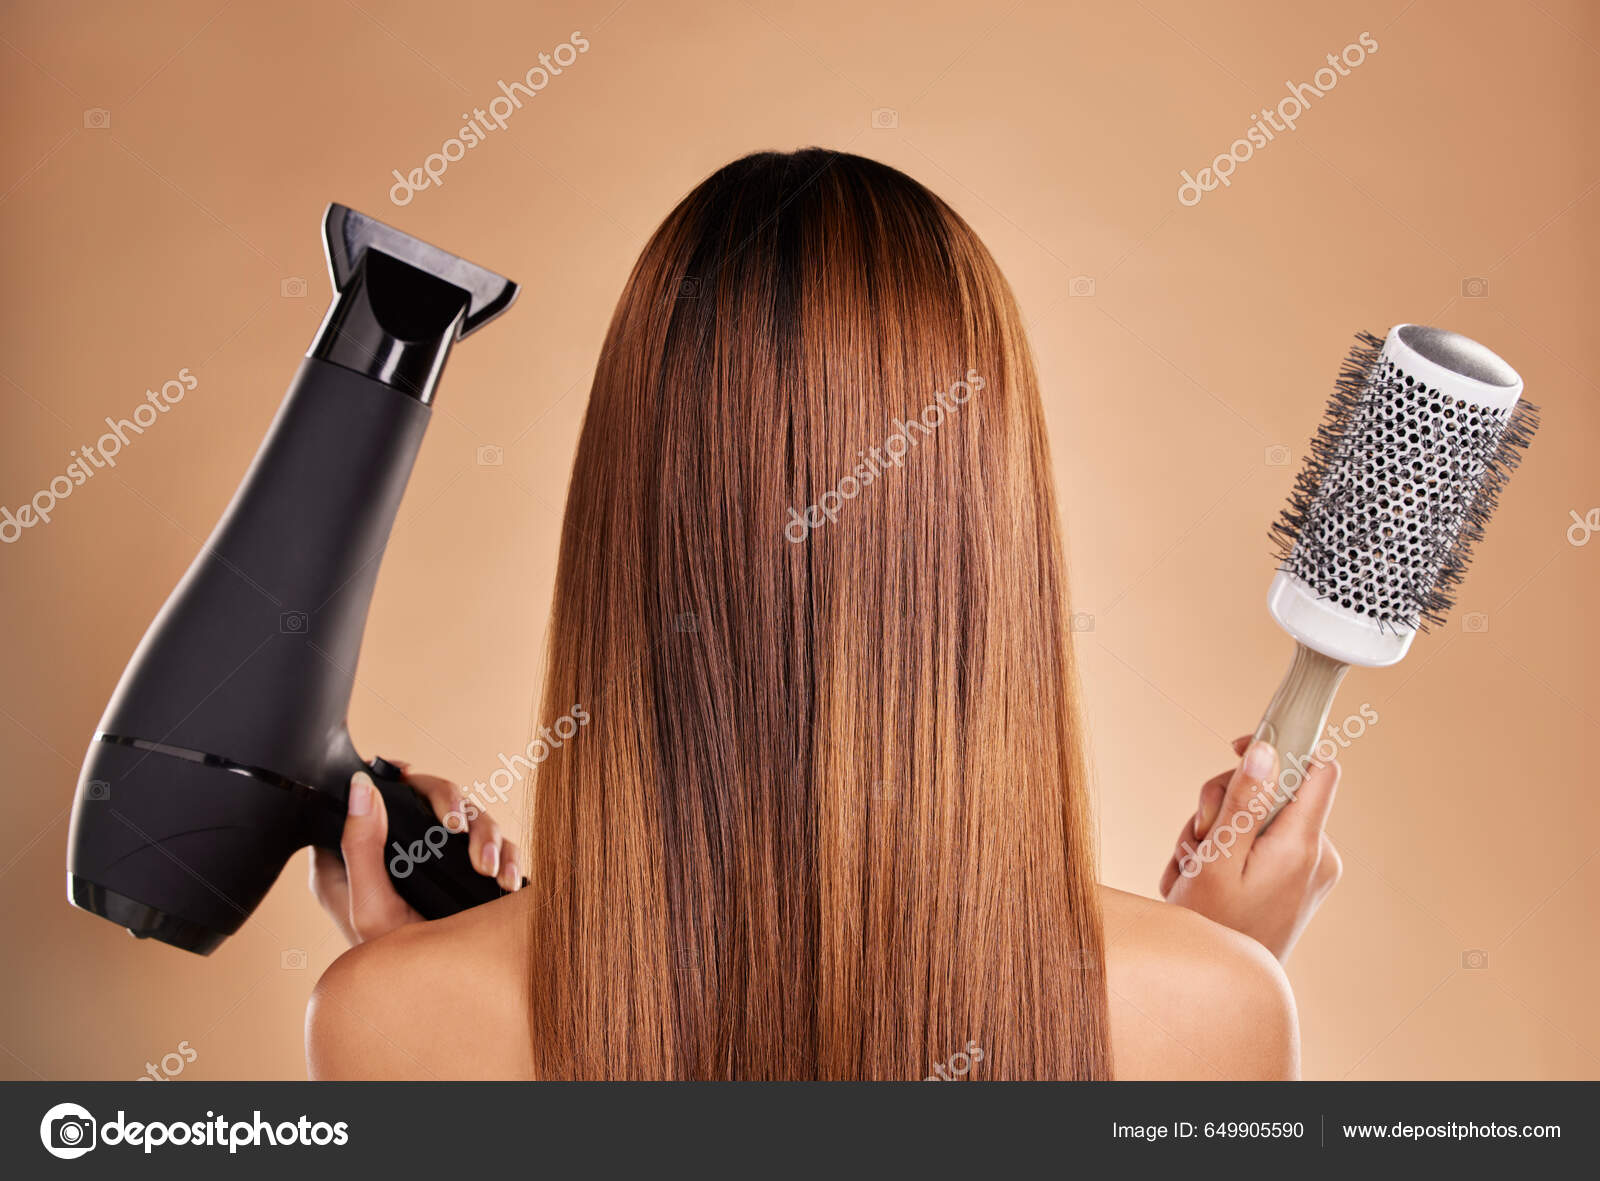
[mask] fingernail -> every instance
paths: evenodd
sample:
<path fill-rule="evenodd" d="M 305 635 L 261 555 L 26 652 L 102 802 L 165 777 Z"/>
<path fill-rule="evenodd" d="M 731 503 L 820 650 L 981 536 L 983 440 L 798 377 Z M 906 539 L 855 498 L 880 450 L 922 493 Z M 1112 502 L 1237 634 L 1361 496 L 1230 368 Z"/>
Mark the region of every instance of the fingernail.
<path fill-rule="evenodd" d="M 481 856 L 483 864 L 483 870 L 486 875 L 492 876 L 497 873 L 499 860 L 499 847 L 495 844 L 491 843 L 484 846 Z"/>
<path fill-rule="evenodd" d="M 1243 760 L 1243 770 L 1248 777 L 1257 780 L 1265 780 L 1271 777 L 1275 765 L 1276 757 L 1275 752 L 1271 744 L 1264 741 L 1256 740 L 1248 747 Z"/>
<path fill-rule="evenodd" d="M 1192 830 L 1193 834 L 1197 839 L 1201 836 L 1210 819 L 1206 815 L 1206 810 L 1203 803 L 1195 815 L 1192 824 Z"/>
<path fill-rule="evenodd" d="M 349 794 L 347 809 L 349 814 L 359 816 L 369 814 L 372 808 L 372 785 L 370 779 L 363 773 L 358 773 L 353 780 Z"/>
<path fill-rule="evenodd" d="M 501 875 L 501 884 L 507 890 L 513 892 L 519 888 L 521 883 L 521 877 L 516 861 L 511 859 L 505 867 L 504 871 Z"/>

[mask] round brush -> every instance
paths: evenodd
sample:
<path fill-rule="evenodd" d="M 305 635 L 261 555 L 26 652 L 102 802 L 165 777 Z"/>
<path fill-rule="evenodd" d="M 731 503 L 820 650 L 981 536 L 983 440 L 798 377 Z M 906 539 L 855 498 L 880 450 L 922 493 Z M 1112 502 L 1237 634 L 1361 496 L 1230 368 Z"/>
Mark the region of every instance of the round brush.
<path fill-rule="evenodd" d="M 1436 328 L 1403 323 L 1382 339 L 1362 332 L 1347 358 L 1325 416 L 1282 515 L 1272 528 L 1280 562 L 1267 599 L 1272 616 L 1297 641 L 1292 663 L 1254 734 L 1280 751 L 1280 786 L 1292 795 L 1318 745 L 1338 686 L 1351 665 L 1389 666 L 1403 659 L 1417 631 L 1442 624 L 1502 488 L 1538 426 L 1537 408 L 1521 400 L 1523 380 L 1500 356 L 1469 338 Z"/>

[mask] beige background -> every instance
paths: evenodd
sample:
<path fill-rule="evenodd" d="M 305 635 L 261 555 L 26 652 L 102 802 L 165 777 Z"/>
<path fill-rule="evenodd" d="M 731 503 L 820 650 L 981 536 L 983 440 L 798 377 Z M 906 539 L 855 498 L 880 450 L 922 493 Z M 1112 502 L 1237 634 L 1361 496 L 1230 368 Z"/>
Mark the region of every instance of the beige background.
<path fill-rule="evenodd" d="M 300 858 L 246 928 L 208 960 L 133 940 L 64 903 L 66 817 L 78 760 L 129 652 L 227 502 L 328 302 L 318 217 L 337 198 L 522 281 L 515 311 L 455 355 L 379 581 L 350 718 L 359 745 L 470 780 L 525 743 L 549 601 L 560 508 L 596 351 L 629 264 L 670 204 L 712 169 L 747 150 L 816 144 L 875 156 L 922 178 L 974 223 L 1015 285 L 1042 366 L 1078 608 L 1094 618 L 1082 640 L 1107 881 L 1149 894 L 1201 781 L 1228 761 L 1227 739 L 1253 726 L 1290 653 L 1262 602 L 1272 569 L 1265 533 L 1298 463 L 1352 332 L 1414 319 L 1480 337 L 1519 368 L 1546 422 L 1475 564 L 1456 616 L 1394 669 L 1353 673 L 1334 717 L 1371 705 L 1381 720 L 1351 747 L 1332 828 L 1348 873 L 1292 960 L 1309 1077 L 1600 1077 L 1595 914 L 1600 895 L 1600 796 L 1593 782 L 1600 547 L 1568 544 L 1569 513 L 1596 509 L 1596 111 L 1600 19 L 1580 0 L 1511 4 L 1392 0 L 1287 7 L 1272 3 L 597 3 L 172 2 L 135 5 L 33 2 L 4 8 L 0 224 L 8 286 L 0 329 L 0 503 L 16 507 L 66 467 L 70 451 L 186 366 L 200 386 L 41 526 L 0 551 L 0 754 L 7 772 L 8 821 L 0 830 L 0 1076 L 134 1078 L 186 1042 L 197 1055 L 182 1077 L 300 1077 L 302 1005 L 339 942 L 305 891 Z M 407 170 L 575 29 L 592 45 L 558 80 L 402 210 L 389 204 L 390 169 Z M 1193 209 L 1176 201 L 1179 169 L 1198 170 L 1281 96 L 1365 31 L 1380 50 Z M 417 997 L 418 1013 L 450 1021 L 451 996 Z M 503 447 L 502 466 L 476 462 L 483 446 Z"/>

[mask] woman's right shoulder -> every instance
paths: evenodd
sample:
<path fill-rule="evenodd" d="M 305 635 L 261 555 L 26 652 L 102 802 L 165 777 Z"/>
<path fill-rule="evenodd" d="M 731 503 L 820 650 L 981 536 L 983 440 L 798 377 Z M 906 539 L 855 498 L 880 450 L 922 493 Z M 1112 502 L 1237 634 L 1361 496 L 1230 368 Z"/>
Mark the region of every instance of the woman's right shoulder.
<path fill-rule="evenodd" d="M 524 1079 L 530 1072 L 526 968 L 531 895 L 526 889 L 437 921 L 411 923 L 345 952 L 321 977 L 307 1006 L 306 1032 L 308 1070 L 313 1079 Z"/>
<path fill-rule="evenodd" d="M 1101 886 L 1100 893 L 1104 921 L 1109 1014 L 1114 1070 L 1118 1079 L 1281 1079 L 1299 1076 L 1299 1033 L 1294 998 L 1281 964 L 1262 944 L 1185 908 Z"/>

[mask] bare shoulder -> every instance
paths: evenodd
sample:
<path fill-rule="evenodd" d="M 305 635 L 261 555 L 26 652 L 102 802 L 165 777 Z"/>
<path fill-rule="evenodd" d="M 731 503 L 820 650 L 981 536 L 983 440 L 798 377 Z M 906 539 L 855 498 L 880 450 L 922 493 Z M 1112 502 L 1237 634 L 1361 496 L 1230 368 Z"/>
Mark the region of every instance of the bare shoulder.
<path fill-rule="evenodd" d="M 529 893 L 525 891 L 441 921 L 411 925 L 344 953 L 324 974 L 312 994 L 305 1021 L 308 1071 L 316 1079 L 517 1079 L 531 1076 L 525 978 Z M 1293 996 L 1279 963 L 1257 942 L 1180 907 L 1102 887 L 1112 1048 L 1117 1078 L 1296 1078 L 1299 1070 L 1298 1028 Z"/>
<path fill-rule="evenodd" d="M 1274 1079 L 1299 1077 L 1299 1036 L 1294 997 L 1280 963 L 1258 942 L 1182 907 L 1100 887 L 1104 918 L 1112 1050 L 1116 1077 L 1123 1079 Z"/>
<path fill-rule="evenodd" d="M 405 926 L 379 939 L 352 948 L 333 963 L 318 982 L 306 1010 L 307 1069 L 312 1079 L 507 1079 L 528 1077 L 531 1068 L 525 979 L 528 891 L 522 891 L 442 920 Z"/>

